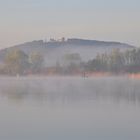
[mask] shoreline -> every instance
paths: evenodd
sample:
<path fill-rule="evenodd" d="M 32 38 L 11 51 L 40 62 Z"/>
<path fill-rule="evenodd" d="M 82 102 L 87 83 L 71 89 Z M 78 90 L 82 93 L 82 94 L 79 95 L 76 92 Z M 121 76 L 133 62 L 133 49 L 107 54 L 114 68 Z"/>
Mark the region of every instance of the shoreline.
<path fill-rule="evenodd" d="M 53 77 L 51 78 L 55 77 L 66 78 L 70 77 L 68 78 L 72 77 L 71 78 L 77 77 L 81 78 L 79 77 L 84 78 L 98 78 L 113 77 L 124 77 L 134 79 L 140 79 L 140 73 L 125 73 L 117 74 L 106 72 L 89 72 L 91 73 L 80 74 L 82 73 L 76 74 L 65 74 L 67 75 L 63 74 L 44 74 L 46 75 L 40 74 L 24 75 L 19 76 L 21 75 L 14 76 L 10 75 L 0 75 L 0 78 L 18 78 L 16 79 L 21 78 L 48 78 Z"/>

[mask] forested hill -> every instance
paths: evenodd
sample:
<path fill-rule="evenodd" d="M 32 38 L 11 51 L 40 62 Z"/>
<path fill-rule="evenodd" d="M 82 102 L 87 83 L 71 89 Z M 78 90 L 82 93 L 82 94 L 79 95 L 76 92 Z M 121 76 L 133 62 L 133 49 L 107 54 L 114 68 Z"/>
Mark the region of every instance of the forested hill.
<path fill-rule="evenodd" d="M 48 41 L 38 40 L 30 42 L 28 42 L 18 45 L 7 48 L 0 51 L 0 61 L 3 61 L 5 54 L 9 51 L 16 48 L 20 49 L 20 50 L 25 52 L 28 55 L 32 53 L 33 52 L 38 52 L 42 55 L 44 56 L 46 65 L 53 65 L 65 55 L 69 53 L 76 53 L 80 55 L 83 61 L 88 61 L 89 59 L 93 59 L 97 54 L 98 53 L 102 53 L 106 52 L 109 53 L 112 49 L 117 48 L 121 50 L 124 50 L 134 48 L 134 46 L 127 44 L 118 42 L 100 41 L 94 40 L 76 39 L 77 38 L 69 39 L 65 40 L 65 38 L 63 38 L 58 40 L 52 39 L 51 39 Z"/>
<path fill-rule="evenodd" d="M 54 47 L 71 45 L 76 46 L 86 46 L 84 47 L 88 46 L 97 47 L 95 46 L 102 47 L 114 47 L 129 48 L 133 48 L 134 46 L 124 43 L 117 42 L 105 41 L 92 40 L 80 39 L 73 38 L 71 39 L 66 39 L 68 40 L 62 39 L 58 40 L 50 39 L 47 43 L 47 41 L 40 40 L 36 40 L 31 42 L 28 42 L 18 45 L 12 47 L 27 47 L 25 46 L 32 47 L 40 46 L 44 47 L 42 46 L 47 47 Z"/>

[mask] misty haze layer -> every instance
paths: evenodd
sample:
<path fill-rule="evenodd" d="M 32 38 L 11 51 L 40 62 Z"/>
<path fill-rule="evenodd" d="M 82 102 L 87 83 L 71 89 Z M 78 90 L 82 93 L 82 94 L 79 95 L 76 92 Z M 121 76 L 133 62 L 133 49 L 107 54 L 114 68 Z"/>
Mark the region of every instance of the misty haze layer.
<path fill-rule="evenodd" d="M 140 130 L 140 117 L 139 119 L 140 99 L 139 89 L 140 80 L 132 79 L 125 77 L 106 77 L 102 78 L 62 77 L 42 77 L 18 78 L 0 77 L 0 108 L 1 112 L 0 123 L 0 139 L 12 140 L 18 140 L 22 139 L 31 140 L 36 140 L 40 139 L 45 140 L 67 140 L 87 140 L 85 139 L 91 140 L 95 139 L 102 140 L 133 140 L 131 139 L 140 140 L 139 128 Z"/>
<path fill-rule="evenodd" d="M 56 65 L 56 61 L 57 62 L 63 63 L 64 56 L 68 54 L 79 54 L 83 62 L 84 60 L 85 62 L 92 59 L 96 57 L 98 53 L 102 54 L 103 53 L 109 53 L 114 49 L 120 49 L 121 51 L 125 51 L 125 50 L 134 48 L 134 46 L 128 44 L 117 42 L 110 42 L 93 40 L 77 39 L 69 39 L 67 40 L 59 40 L 61 41 L 54 40 L 47 42 L 45 42 L 42 40 L 37 41 L 29 42 L 19 45 L 14 46 L 0 51 L 0 55 L 1 61 L 4 59 L 5 53 L 13 49 L 19 49 L 23 51 L 27 54 L 31 54 L 33 52 L 37 52 L 41 54 L 45 59 L 45 65 L 48 66 Z"/>

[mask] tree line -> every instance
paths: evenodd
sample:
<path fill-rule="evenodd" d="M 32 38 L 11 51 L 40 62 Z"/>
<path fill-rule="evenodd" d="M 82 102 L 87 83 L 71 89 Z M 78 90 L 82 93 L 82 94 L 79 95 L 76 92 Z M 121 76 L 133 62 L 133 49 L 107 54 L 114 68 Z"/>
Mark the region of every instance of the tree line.
<path fill-rule="evenodd" d="M 117 73 L 130 72 L 128 73 L 134 72 L 132 73 L 140 72 L 140 49 L 133 49 L 125 51 L 123 52 L 119 50 L 121 49 L 113 49 L 111 53 L 107 54 L 107 53 L 98 54 L 93 60 L 88 61 L 85 65 L 85 69 L 88 71 L 93 71 L 110 72 Z"/>
<path fill-rule="evenodd" d="M 98 54 L 97 55 L 94 59 L 90 60 L 87 62 L 82 62 L 82 58 L 81 58 L 80 54 L 76 53 L 70 54 L 65 54 L 63 57 L 63 63 L 58 61 L 55 66 L 54 66 L 50 68 L 44 65 L 44 57 L 38 52 L 33 52 L 27 55 L 25 52 L 18 49 L 7 50 L 7 51 L 4 57 L 4 61 L 2 65 L 0 65 L 0 74 L 13 75 L 18 75 L 39 74 L 47 74 L 46 71 L 49 72 L 49 70 L 55 74 L 71 74 L 87 72 L 101 72 L 122 73 L 135 73 L 140 72 L 140 49 L 136 48 L 138 49 L 130 49 L 126 51 L 120 51 L 120 49 L 113 49 L 110 53 L 106 53 Z"/>
<path fill-rule="evenodd" d="M 20 75 L 24 75 L 28 73 L 39 73 L 41 69 L 41 68 L 43 65 L 43 61 L 44 61 L 43 57 L 40 53 L 36 52 L 33 52 L 29 55 L 28 55 L 22 51 L 18 49 L 14 49 L 7 51 L 4 58 L 4 62 L 2 66 L 1 64 L 0 71 L 1 74 L 15 75 L 19 74 Z"/>

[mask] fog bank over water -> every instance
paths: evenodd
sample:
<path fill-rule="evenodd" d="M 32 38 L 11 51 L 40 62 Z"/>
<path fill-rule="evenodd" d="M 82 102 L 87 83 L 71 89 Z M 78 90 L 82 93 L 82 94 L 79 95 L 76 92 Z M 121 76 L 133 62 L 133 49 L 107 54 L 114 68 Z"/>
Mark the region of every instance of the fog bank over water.
<path fill-rule="evenodd" d="M 71 102 L 71 103 L 80 101 L 84 101 L 91 100 L 89 101 L 98 100 L 109 100 L 113 102 L 120 102 L 139 103 L 140 101 L 140 93 L 139 95 L 140 86 L 139 88 L 140 80 L 138 79 L 132 79 L 132 78 L 117 76 L 119 77 L 112 76 L 108 77 L 106 76 L 102 78 L 103 77 L 85 77 L 87 78 L 81 77 L 70 77 L 65 77 L 29 77 L 9 78 L 11 77 L 4 78 L 0 78 L 0 97 L 3 98 L 13 99 L 18 100 L 30 100 L 34 101 L 55 102 Z"/>
<path fill-rule="evenodd" d="M 1 113 L 0 120 L 0 139 L 5 140 L 51 140 L 97 140 L 139 140 L 140 138 L 139 129 L 140 131 L 140 115 L 139 111 L 140 107 L 140 93 L 139 95 L 140 87 L 140 79 L 133 79 L 126 77 L 94 77 L 90 78 L 76 77 L 11 77 L 0 77 L 0 109 Z"/>

